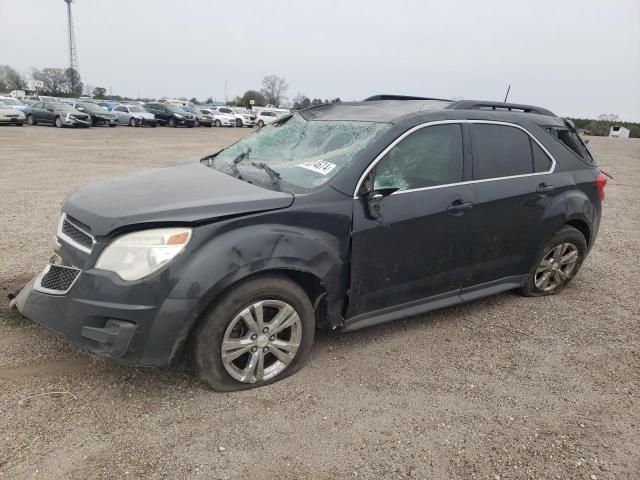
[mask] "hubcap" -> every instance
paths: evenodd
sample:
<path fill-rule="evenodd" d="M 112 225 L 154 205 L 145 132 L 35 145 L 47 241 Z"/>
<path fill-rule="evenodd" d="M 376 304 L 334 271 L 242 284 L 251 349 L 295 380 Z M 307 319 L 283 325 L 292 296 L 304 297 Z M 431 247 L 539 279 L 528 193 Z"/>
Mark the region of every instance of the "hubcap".
<path fill-rule="evenodd" d="M 537 289 L 544 292 L 549 292 L 568 282 L 571 277 L 579 258 L 579 253 L 577 247 L 571 243 L 562 243 L 550 249 L 545 255 L 538 266 L 536 270 L 534 282 Z"/>
<path fill-rule="evenodd" d="M 291 364 L 299 348 L 302 336 L 302 324 L 298 314 L 292 306 L 280 300 L 263 300 L 254 303 L 244 309 L 234 317 L 227 327 L 224 334 L 221 347 L 221 356 L 225 370 L 235 379 L 244 383 L 252 383 L 269 380 L 277 376 Z"/>

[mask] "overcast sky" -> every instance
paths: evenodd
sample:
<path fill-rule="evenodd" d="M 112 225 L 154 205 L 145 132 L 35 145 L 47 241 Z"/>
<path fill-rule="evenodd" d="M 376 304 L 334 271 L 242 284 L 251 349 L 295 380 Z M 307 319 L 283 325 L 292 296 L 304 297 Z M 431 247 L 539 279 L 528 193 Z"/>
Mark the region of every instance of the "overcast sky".
<path fill-rule="evenodd" d="M 640 0 L 540 0 L 530 1 L 486 0 L 390 1 L 303 0 L 233 1 L 193 0 L 76 0 L 73 5 L 81 77 L 87 84 L 105 87 L 120 95 L 208 97 L 224 100 L 226 79 L 229 99 L 251 88 L 259 88 L 263 75 L 276 74 L 288 79 L 290 99 L 300 92 L 312 97 L 359 99 L 378 93 L 502 100 L 509 82 L 512 86 L 509 101 L 543 105 L 561 115 L 592 117 L 602 113 L 615 113 L 624 119 L 640 121 Z M 67 67 L 66 10 L 63 0 L 0 0 L 0 64 L 8 64 L 27 74 L 31 67 Z"/>

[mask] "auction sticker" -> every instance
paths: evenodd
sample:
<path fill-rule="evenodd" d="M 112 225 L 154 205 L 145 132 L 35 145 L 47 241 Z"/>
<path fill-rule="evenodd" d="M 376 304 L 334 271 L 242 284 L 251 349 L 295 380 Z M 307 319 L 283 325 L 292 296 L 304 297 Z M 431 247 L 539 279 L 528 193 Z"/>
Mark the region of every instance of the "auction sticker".
<path fill-rule="evenodd" d="M 333 170 L 337 165 L 323 160 L 315 160 L 317 161 L 312 161 L 299 164 L 297 166 L 311 170 L 322 175 L 326 175 Z"/>

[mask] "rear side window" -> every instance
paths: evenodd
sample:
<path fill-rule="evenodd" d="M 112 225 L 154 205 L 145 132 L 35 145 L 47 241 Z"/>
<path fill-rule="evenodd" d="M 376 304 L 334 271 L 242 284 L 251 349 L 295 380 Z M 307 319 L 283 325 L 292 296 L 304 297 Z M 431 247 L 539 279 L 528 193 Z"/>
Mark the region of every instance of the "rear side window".
<path fill-rule="evenodd" d="M 545 129 L 549 133 L 575 154 L 583 160 L 593 165 L 594 161 L 586 146 L 575 132 L 567 129 L 561 128 L 550 127 Z"/>
<path fill-rule="evenodd" d="M 463 143 L 461 126 L 456 124 L 436 125 L 420 129 L 409 135 L 396 145 L 381 159 L 376 168 L 374 188 L 397 188 L 401 190 L 413 189 L 461 182 L 463 178 Z"/>
<path fill-rule="evenodd" d="M 529 135 L 517 128 L 503 125 L 475 124 L 470 126 L 474 153 L 474 179 L 488 179 L 533 173 L 533 163 L 532 152 Z"/>
<path fill-rule="evenodd" d="M 530 138 L 530 142 L 533 156 L 533 165 L 535 173 L 540 173 L 549 171 L 552 165 L 552 161 L 537 143 Z"/>

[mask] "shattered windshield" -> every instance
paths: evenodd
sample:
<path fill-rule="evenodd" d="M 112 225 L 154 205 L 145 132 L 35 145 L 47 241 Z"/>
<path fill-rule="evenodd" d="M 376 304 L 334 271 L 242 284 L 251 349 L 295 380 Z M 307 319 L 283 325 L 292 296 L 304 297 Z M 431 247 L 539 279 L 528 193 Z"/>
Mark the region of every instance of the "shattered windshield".
<path fill-rule="evenodd" d="M 382 133 L 390 128 L 390 124 L 358 121 L 306 121 L 299 113 L 278 121 L 243 139 L 208 159 L 208 164 L 213 168 L 251 183 L 255 183 L 268 188 L 296 193 L 307 193 L 326 183 L 343 169 L 351 163 L 356 154 Z"/>

